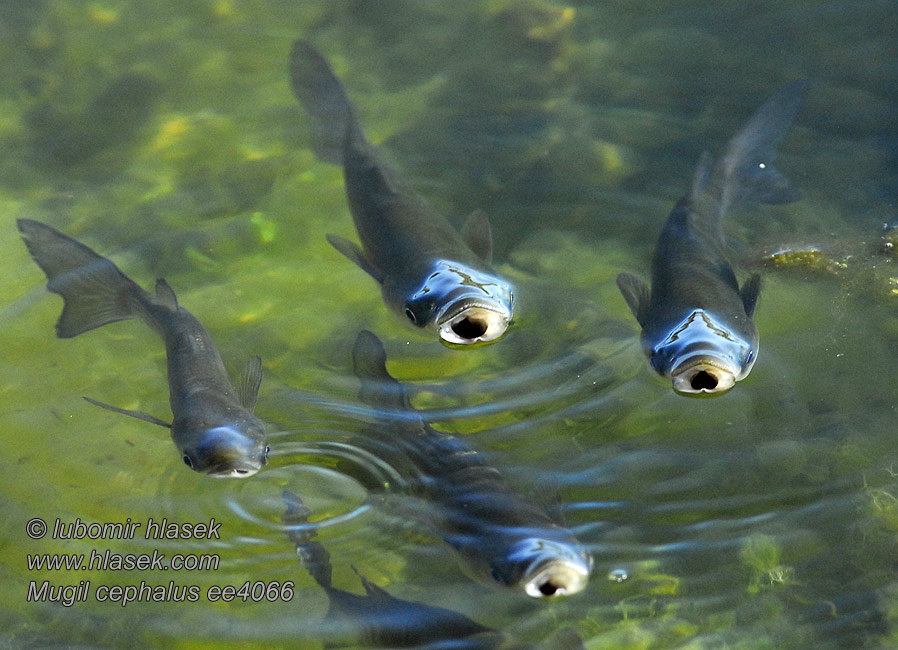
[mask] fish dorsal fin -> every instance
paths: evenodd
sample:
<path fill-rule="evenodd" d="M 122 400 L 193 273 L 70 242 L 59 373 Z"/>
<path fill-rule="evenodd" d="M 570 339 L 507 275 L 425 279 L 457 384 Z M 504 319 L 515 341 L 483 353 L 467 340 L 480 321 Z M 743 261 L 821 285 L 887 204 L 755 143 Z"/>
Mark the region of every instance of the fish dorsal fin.
<path fill-rule="evenodd" d="M 711 235 L 720 243 L 724 244 L 724 234 L 722 228 L 723 211 L 727 206 L 722 198 L 723 188 L 719 186 L 723 181 L 718 169 L 714 166 L 715 160 L 710 151 L 703 151 L 696 166 L 689 198 L 680 204 L 687 208 L 684 214 L 690 221 L 691 227 Z"/>
<path fill-rule="evenodd" d="M 644 281 L 629 273 L 622 273 L 617 276 L 617 284 L 632 313 L 640 325 L 644 327 L 648 317 L 648 312 L 650 304 L 650 290 L 648 286 Z"/>
<path fill-rule="evenodd" d="M 248 359 L 243 373 L 238 385 L 238 397 L 241 405 L 249 411 L 253 412 L 257 402 L 260 387 L 262 380 L 263 370 L 261 358 L 258 356 L 253 356 Z"/>
<path fill-rule="evenodd" d="M 359 397 L 364 403 L 377 408 L 384 408 L 394 410 L 410 410 L 402 385 L 387 372 L 386 365 L 386 353 L 382 342 L 370 331 L 362 330 L 358 335 L 352 351 L 352 357 L 354 373 L 361 382 Z"/>
<path fill-rule="evenodd" d="M 745 310 L 747 316 L 752 317 L 756 307 L 759 296 L 761 285 L 761 278 L 759 274 L 752 274 L 743 284 L 740 292 L 740 296 L 744 306 Z"/>
<path fill-rule="evenodd" d="M 157 297 L 164 306 L 174 312 L 178 312 L 178 302 L 175 293 L 164 278 L 157 279 L 155 289 Z"/>
<path fill-rule="evenodd" d="M 694 173 L 692 186 L 690 196 L 691 201 L 694 205 L 695 202 L 705 189 L 711 174 L 714 160 L 712 154 L 706 150 L 701 154 Z"/>
<path fill-rule="evenodd" d="M 471 249 L 477 255 L 489 265 L 492 261 L 492 253 L 493 243 L 490 222 L 485 212 L 481 210 L 476 210 L 468 216 L 461 231 L 461 236 Z"/>
<path fill-rule="evenodd" d="M 147 422 L 168 428 L 171 428 L 171 423 L 166 422 L 153 416 L 140 411 L 124 409 L 101 402 L 85 396 L 83 399 L 89 403 L 102 408 Z"/>
<path fill-rule="evenodd" d="M 387 591 L 372 582 L 359 572 L 357 568 L 353 565 L 350 565 L 353 570 L 360 580 L 367 596 L 373 599 L 381 601 L 389 601 L 394 599 Z"/>
<path fill-rule="evenodd" d="M 332 234 L 327 234 L 326 237 L 328 242 L 339 252 L 353 262 L 360 268 L 381 284 L 383 281 L 383 276 L 375 270 L 368 260 L 360 246 L 349 240 L 340 236 Z"/>

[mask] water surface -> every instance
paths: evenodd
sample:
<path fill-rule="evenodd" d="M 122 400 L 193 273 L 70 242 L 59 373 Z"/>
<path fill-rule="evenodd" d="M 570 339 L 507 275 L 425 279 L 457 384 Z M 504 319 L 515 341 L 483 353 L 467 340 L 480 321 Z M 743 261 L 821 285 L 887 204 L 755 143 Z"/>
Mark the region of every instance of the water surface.
<path fill-rule="evenodd" d="M 7 2 L 0 4 L 4 68 L 0 97 L 2 243 L 0 429 L 3 470 L 2 641 L 9 646 L 319 648 L 335 631 L 322 624 L 327 599 L 300 566 L 280 522 L 284 488 L 302 496 L 331 555 L 337 587 L 360 591 L 351 566 L 396 597 L 450 608 L 534 644 L 570 626 L 593 648 L 879 648 L 897 643 L 898 459 L 896 428 L 898 270 L 883 248 L 882 225 L 894 219 L 898 177 L 898 5 L 890 1 L 678 2 L 383 1 Z M 762 343 L 753 374 L 728 394 L 711 400 L 678 397 L 646 366 L 635 324 L 613 280 L 623 270 L 647 277 L 651 253 L 665 216 L 688 187 L 701 150 L 717 152 L 773 91 L 800 77 L 813 85 L 777 164 L 803 193 L 798 204 L 734 209 L 725 220 L 739 279 L 759 269 L 765 282 L 756 319 Z M 451 351 L 387 314 L 374 282 L 325 243 L 328 231 L 354 239 L 339 169 L 314 160 L 306 117 L 289 90 L 285 58 L 299 36 L 319 45 L 342 78 L 370 136 L 415 186 L 458 225 L 475 208 L 487 210 L 493 224 L 497 267 L 517 285 L 517 322 L 503 342 L 475 350 Z M 396 469 L 355 449 L 351 440 L 370 424 L 351 370 L 351 344 L 364 327 L 386 343 L 390 371 L 408 386 L 425 419 L 485 454 L 517 488 L 563 520 L 592 551 L 597 569 L 585 593 L 550 603 L 485 590 L 463 576 L 440 540 L 409 520 Z M 146 288 L 162 275 L 210 331 L 234 377 L 252 353 L 263 357 L 265 375 L 257 412 L 271 427 L 272 458 L 266 469 L 247 481 L 212 480 L 185 469 L 164 429 L 91 407 L 81 395 L 169 418 L 163 347 L 141 322 L 118 323 L 64 342 L 52 336 L 62 301 L 48 293 L 15 228 L 16 217 L 38 218 L 93 246 Z M 36 516 L 51 522 L 220 521 L 218 540 L 28 539 L 25 522 Z M 215 571 L 28 571 L 28 553 L 89 553 L 94 549 L 116 553 L 215 554 L 221 562 Z M 197 602 L 96 602 L 99 585 L 197 585 Z M 209 587 L 294 581 L 292 597 L 274 602 L 211 602 Z M 25 601 L 32 580 L 62 586 L 90 579 L 90 597 L 71 606 Z M 372 493 L 365 476 L 391 489 Z M 770 254 L 814 249 L 815 255 Z"/>

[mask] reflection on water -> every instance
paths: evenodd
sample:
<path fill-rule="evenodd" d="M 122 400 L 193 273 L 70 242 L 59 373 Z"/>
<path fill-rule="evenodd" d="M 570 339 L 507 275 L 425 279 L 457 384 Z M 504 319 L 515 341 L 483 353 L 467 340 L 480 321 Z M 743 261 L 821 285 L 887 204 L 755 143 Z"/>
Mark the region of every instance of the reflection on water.
<path fill-rule="evenodd" d="M 282 522 L 284 489 L 301 496 L 320 542 L 331 554 L 334 587 L 360 595 L 358 572 L 395 599 L 448 609 L 527 644 L 549 644 L 562 629 L 576 630 L 588 648 L 834 648 L 895 646 L 898 465 L 894 443 L 898 272 L 881 228 L 895 219 L 898 141 L 898 15 L 893 2 L 576 2 L 470 0 L 454 4 L 384 1 L 80 3 L 0 2 L 4 71 L 0 104 L 0 200 L 4 209 L 0 439 L 5 520 L 0 640 L 13 647 L 319 647 L 335 633 L 325 622 L 328 598 L 298 563 Z M 701 150 L 719 150 L 773 90 L 801 77 L 813 80 L 806 102 L 777 162 L 803 194 L 794 205 L 732 209 L 723 222 L 738 278 L 760 271 L 764 286 L 755 319 L 763 344 L 758 363 L 735 391 L 708 401 L 678 397 L 644 364 L 635 325 L 613 279 L 617 274 L 645 270 L 670 206 L 687 192 Z M 295 38 L 308 39 L 328 56 L 356 106 L 369 137 L 455 226 L 478 207 L 491 217 L 497 270 L 515 285 L 515 323 L 502 341 L 480 350 L 449 350 L 385 313 L 377 285 L 329 248 L 325 233 L 355 238 L 339 170 L 314 160 L 307 118 L 290 93 L 286 57 Z M 248 355 L 263 357 L 265 378 L 256 412 L 270 428 L 271 460 L 246 482 L 212 480 L 185 469 L 165 431 L 87 405 L 81 395 L 168 418 L 164 349 L 147 329 L 118 323 L 64 342 L 52 334 L 61 307 L 16 234 L 15 218 L 39 219 L 103 251 L 143 287 L 164 276 L 213 336 L 233 378 Z M 514 488 L 571 530 L 594 556 L 594 576 L 583 593 L 551 604 L 489 590 L 464 577 L 437 535 L 416 523 L 402 468 L 356 445 L 370 421 L 349 356 L 359 330 L 371 329 L 385 342 L 390 373 L 402 381 L 423 420 L 486 456 Z M 34 517 L 60 522 L 221 522 L 219 539 L 30 539 L 24 527 Z M 27 554 L 85 554 L 215 555 L 217 570 L 27 569 Z M 197 586 L 196 602 L 96 600 L 99 587 Z M 69 585 L 90 581 L 89 597 L 71 605 L 26 601 L 30 582 Z M 245 586 L 247 596 L 224 601 L 213 588 Z M 295 582 L 291 598 L 261 588 Z"/>

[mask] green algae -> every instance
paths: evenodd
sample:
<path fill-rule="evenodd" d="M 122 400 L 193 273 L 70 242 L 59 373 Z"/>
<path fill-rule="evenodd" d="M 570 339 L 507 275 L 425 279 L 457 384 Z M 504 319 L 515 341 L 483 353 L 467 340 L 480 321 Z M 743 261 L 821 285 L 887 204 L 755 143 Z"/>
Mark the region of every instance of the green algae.
<path fill-rule="evenodd" d="M 746 589 L 749 594 L 755 594 L 764 589 L 790 584 L 794 579 L 794 567 L 782 563 L 780 549 L 775 540 L 767 535 L 757 534 L 750 537 L 744 541 L 739 553 L 740 559 L 750 574 L 748 585 Z"/>
<path fill-rule="evenodd" d="M 596 577 L 586 593 L 549 608 L 527 608 L 508 598 L 482 594 L 457 575 L 438 542 L 417 531 L 372 532 L 369 519 L 330 532 L 344 588 L 358 585 L 348 563 L 397 594 L 451 605 L 510 630 L 526 624 L 535 639 L 572 622 L 593 648 L 832 648 L 857 639 L 838 626 L 842 616 L 893 642 L 896 602 L 891 574 L 896 528 L 895 487 L 889 472 L 894 430 L 894 270 L 888 262 L 892 234 L 878 235 L 879 223 L 890 217 L 888 182 L 886 149 L 870 143 L 889 137 L 888 90 L 857 87 L 866 74 L 885 81 L 890 56 L 865 56 L 863 75 L 856 75 L 840 27 L 805 3 L 783 3 L 772 15 L 744 16 L 739 3 L 684 2 L 645 22 L 658 3 L 362 2 L 59 2 L 5 8 L 0 133 L 9 153 L 0 164 L 0 208 L 4 212 L 0 442 L 9 530 L 4 536 L 4 641 L 16 646 L 101 642 L 109 647 L 320 647 L 298 631 L 319 622 L 326 606 L 278 529 L 278 491 L 295 483 L 318 496 L 315 510 L 323 522 L 346 513 L 352 503 L 331 474 L 294 476 L 294 462 L 334 469 L 324 457 L 278 456 L 254 485 L 211 484 L 183 470 L 165 430 L 95 409 L 81 395 L 169 418 L 164 353 L 158 339 L 139 322 L 119 323 L 66 342 L 52 337 L 62 301 L 47 293 L 14 228 L 16 215 L 43 219 L 98 249 L 146 288 L 162 275 L 213 334 L 234 377 L 249 354 L 261 354 L 266 366 L 259 411 L 286 431 L 273 445 L 277 453 L 296 439 L 349 436 L 353 425 L 295 396 L 306 392 L 358 406 L 348 352 L 359 328 L 371 328 L 386 341 L 390 371 L 407 384 L 422 412 L 470 407 L 474 415 L 434 423 L 493 453 L 525 487 L 554 480 L 602 566 L 621 556 L 663 557 L 631 569 L 632 579 L 618 586 Z M 613 282 L 618 271 L 648 274 L 650 251 L 667 211 L 688 188 L 699 150 L 719 147 L 768 91 L 786 79 L 813 73 L 799 51 L 833 64 L 839 76 L 814 90 L 779 162 L 806 195 L 798 205 L 737 212 L 728 225 L 748 247 L 774 241 L 782 252 L 762 260 L 767 278 L 757 319 L 763 344 L 760 361 L 739 392 L 701 403 L 679 399 L 646 368 L 635 325 Z M 339 169 L 313 160 L 305 117 L 289 92 L 284 63 L 291 40 L 309 37 L 331 57 L 369 133 L 417 187 L 454 220 L 480 206 L 492 215 L 499 267 L 520 288 L 519 320 L 504 342 L 470 353 L 447 350 L 385 312 L 375 283 L 326 244 L 326 232 L 354 238 Z M 21 529 L 31 515 L 77 517 L 100 521 L 163 515 L 180 518 L 222 516 L 227 522 L 223 572 L 192 577 L 198 584 L 295 578 L 302 595 L 290 604 L 102 607 L 36 609 L 24 602 L 24 553 L 85 547 L 26 540 Z M 856 613 L 850 593 L 879 592 L 887 628 L 884 632 Z M 759 65 L 753 43 L 760 33 L 792 53 Z M 884 4 L 873 2 L 867 16 L 853 16 L 860 43 L 880 43 L 870 25 Z M 834 633 L 821 641 L 803 616 L 819 606 Z M 790 8 L 815 25 L 779 39 Z M 579 364 L 541 375 L 547 364 L 571 352 Z M 96 575 L 93 580 L 129 582 L 160 576 Z M 256 517 L 248 521 L 228 508 L 236 500 Z M 797 239 L 839 244 L 788 248 Z M 116 552 L 143 552 L 144 546 L 121 543 Z M 820 528 L 809 544 L 805 526 Z"/>

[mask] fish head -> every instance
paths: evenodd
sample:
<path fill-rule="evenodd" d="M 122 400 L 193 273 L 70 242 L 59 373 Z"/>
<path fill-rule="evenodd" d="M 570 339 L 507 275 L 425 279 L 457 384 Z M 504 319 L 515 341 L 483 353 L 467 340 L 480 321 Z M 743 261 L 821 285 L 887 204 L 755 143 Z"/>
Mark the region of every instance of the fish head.
<path fill-rule="evenodd" d="M 739 334 L 704 310 L 695 310 L 672 330 L 664 340 L 649 350 L 652 365 L 658 373 L 671 379 L 674 390 L 686 395 L 719 394 L 727 391 L 748 375 L 755 361 L 758 346 L 756 330 L 751 326 L 752 334 L 746 337 Z"/>
<path fill-rule="evenodd" d="M 514 296 L 511 286 L 499 277 L 454 261 L 441 260 L 436 263 L 427 279 L 409 298 L 404 305 L 406 315 L 413 324 L 422 327 L 435 327 L 443 343 L 450 345 L 466 345 L 496 341 L 504 335 L 512 319 Z"/>
<path fill-rule="evenodd" d="M 244 423 L 213 426 L 199 429 L 191 436 L 178 436 L 179 432 L 173 427 L 173 438 L 191 441 L 186 444 L 178 445 L 185 465 L 194 470 L 216 478 L 246 478 L 255 474 L 267 463 L 270 448 L 267 443 L 261 422 Z"/>
<path fill-rule="evenodd" d="M 588 582 L 592 567 L 592 559 L 579 544 L 534 537 L 528 537 L 516 541 L 509 547 L 508 552 L 503 559 L 492 566 L 492 578 L 503 586 L 521 589 L 529 596 L 535 598 L 545 598 L 576 594 L 583 590 Z"/>

